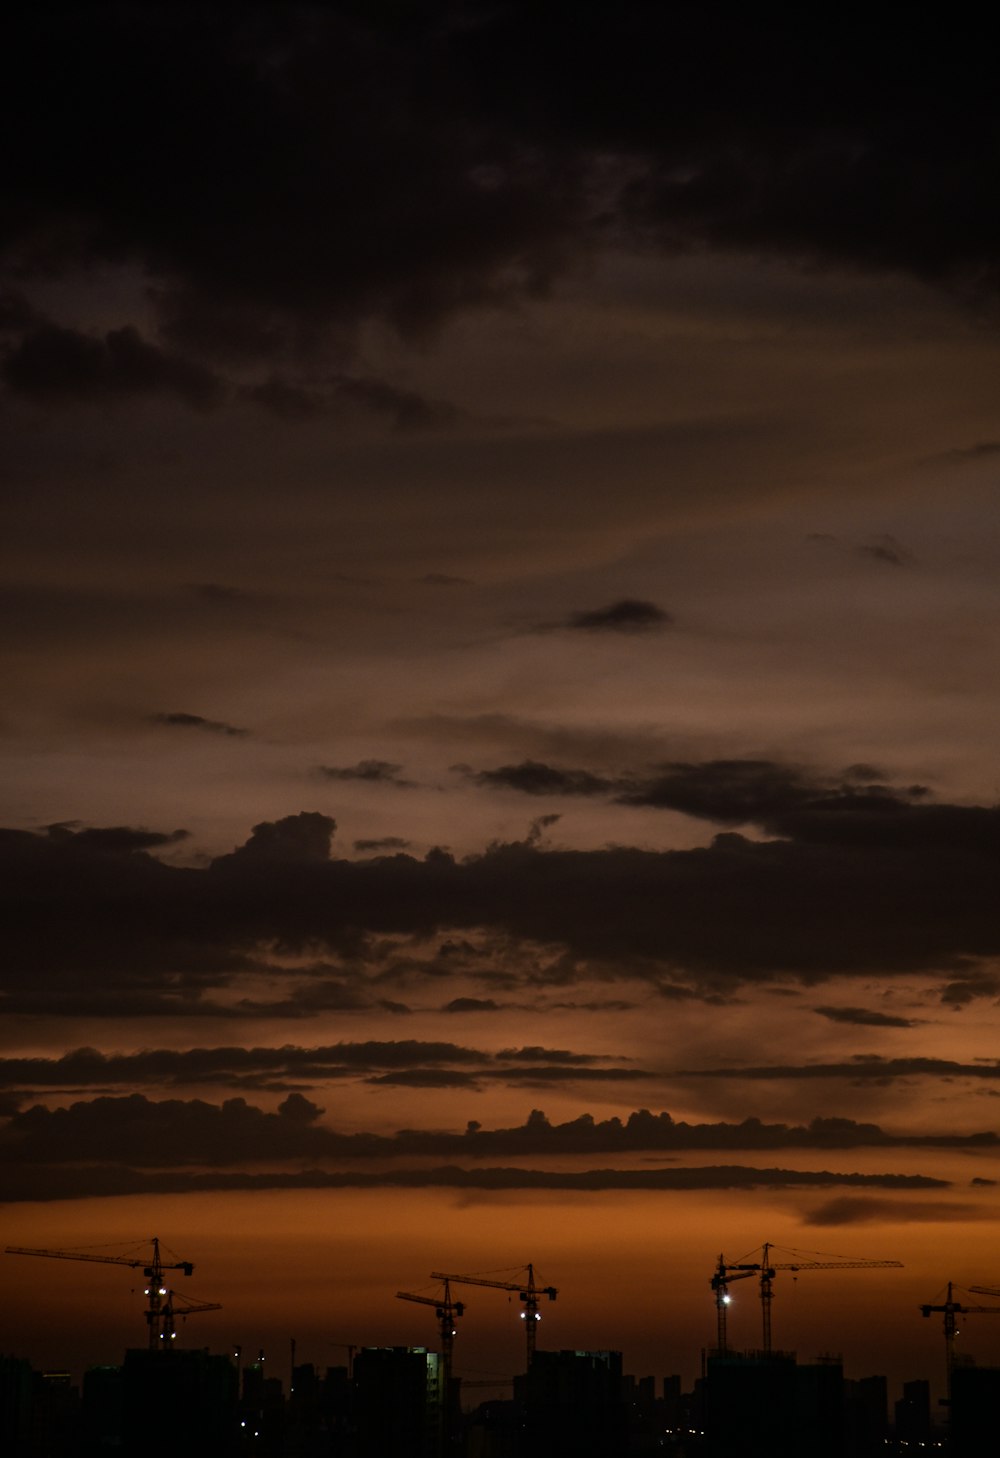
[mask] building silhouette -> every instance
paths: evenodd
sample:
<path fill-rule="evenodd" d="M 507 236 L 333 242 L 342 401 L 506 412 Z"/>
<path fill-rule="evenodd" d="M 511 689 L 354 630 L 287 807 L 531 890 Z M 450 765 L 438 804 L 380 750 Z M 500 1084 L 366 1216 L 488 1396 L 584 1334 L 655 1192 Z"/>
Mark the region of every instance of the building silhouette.
<path fill-rule="evenodd" d="M 797 1458 L 806 1453 L 812 1458 L 844 1458 L 844 1397 L 842 1368 L 839 1359 L 826 1359 L 816 1363 L 799 1365 L 793 1353 L 773 1352 L 710 1354 L 707 1365 L 705 1425 L 710 1458 Z"/>
<path fill-rule="evenodd" d="M 984 1458 L 987 1454 L 1000 1452 L 1000 1368 L 957 1365 L 952 1370 L 951 1397 L 948 1426 L 948 1458 Z"/>
<path fill-rule="evenodd" d="M 354 1458 L 439 1458 L 442 1440 L 443 1372 L 439 1355 L 421 1347 L 391 1347 L 387 1348 L 363 1348 L 355 1358 L 353 1376 L 353 1418 Z"/>
<path fill-rule="evenodd" d="M 625 1451 L 629 1417 L 622 1375 L 622 1353 L 615 1351 L 535 1351 L 527 1375 L 515 1387 L 515 1394 L 523 1400 L 523 1452 L 545 1454 L 547 1458 L 602 1458 Z"/>

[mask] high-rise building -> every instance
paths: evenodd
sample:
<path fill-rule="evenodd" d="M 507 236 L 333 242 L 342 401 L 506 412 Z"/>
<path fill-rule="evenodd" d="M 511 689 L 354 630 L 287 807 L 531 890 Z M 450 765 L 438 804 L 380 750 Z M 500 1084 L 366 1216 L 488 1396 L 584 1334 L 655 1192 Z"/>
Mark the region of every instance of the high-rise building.
<path fill-rule="evenodd" d="M 201 1350 L 172 1349 L 168 1352 L 144 1349 L 127 1350 L 123 1369 L 123 1411 L 124 1453 L 149 1458 L 178 1458 L 178 1454 L 195 1453 L 230 1453 L 236 1422 L 237 1371 L 228 1357 Z"/>
<path fill-rule="evenodd" d="M 949 1414 L 949 1458 L 984 1458 L 987 1454 L 1000 1452 L 1000 1368 L 956 1365 L 952 1371 L 951 1400 Z"/>
<path fill-rule="evenodd" d="M 420 1347 L 394 1347 L 390 1348 L 363 1348 L 354 1360 L 354 1421 L 357 1458 L 440 1458 L 442 1428 L 443 1374 L 439 1355 Z"/>
<path fill-rule="evenodd" d="M 628 1410 L 623 1397 L 622 1360 L 620 1351 L 562 1351 L 556 1352 L 536 1351 L 523 1385 L 525 1453 L 543 1453 L 548 1458 L 602 1458 L 625 1450 L 628 1430 Z"/>
<path fill-rule="evenodd" d="M 792 1353 L 714 1354 L 708 1358 L 706 1390 L 706 1421 L 711 1458 L 797 1458 L 804 1452 L 812 1458 L 841 1458 L 843 1451 L 843 1373 L 839 1361 L 829 1359 L 800 1366 Z"/>

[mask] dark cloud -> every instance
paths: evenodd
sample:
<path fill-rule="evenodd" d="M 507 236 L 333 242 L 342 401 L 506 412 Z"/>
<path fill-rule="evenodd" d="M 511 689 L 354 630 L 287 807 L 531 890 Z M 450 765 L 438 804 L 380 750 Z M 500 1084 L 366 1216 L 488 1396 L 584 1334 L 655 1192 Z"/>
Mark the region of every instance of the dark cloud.
<path fill-rule="evenodd" d="M 479 1086 L 481 1081 L 477 1076 L 457 1070 L 411 1069 L 398 1072 L 372 1076 L 366 1081 L 374 1085 L 391 1085 L 415 1088 L 474 1088 Z"/>
<path fill-rule="evenodd" d="M 861 554 L 891 566 L 902 567 L 908 565 L 912 560 L 912 556 L 895 538 L 888 534 L 883 534 L 877 538 L 860 546 L 858 550 Z"/>
<path fill-rule="evenodd" d="M 728 1163 L 696 1168 L 621 1169 L 604 1166 L 582 1171 L 491 1167 L 484 1159 L 611 1155 L 646 1150 L 778 1150 L 799 1147 L 831 1151 L 875 1145 L 948 1145 L 941 1137 L 893 1139 L 876 1128 L 846 1120 L 817 1120 L 806 1130 L 748 1120 L 740 1125 L 689 1125 L 641 1110 L 627 1119 L 596 1122 L 590 1115 L 554 1126 L 536 1109 L 520 1129 L 486 1130 L 474 1119 L 462 1133 L 404 1129 L 393 1135 L 337 1132 L 321 1123 L 322 1108 L 296 1089 L 270 1114 L 236 1096 L 216 1105 L 199 1099 L 154 1101 L 136 1093 L 123 1097 L 99 1097 L 53 1110 L 38 1104 L 13 1114 L 0 1131 L 4 1188 L 0 1196 L 11 1200 L 191 1188 L 312 1188 L 358 1186 L 584 1189 L 670 1189 L 847 1186 L 915 1191 L 945 1188 L 948 1182 L 930 1176 L 822 1170 L 802 1171 Z M 430 1069 L 422 1076 L 407 1070 L 378 1081 L 412 1087 L 472 1087 L 468 1077 Z M 444 1167 L 417 1169 L 406 1164 L 415 1157 L 447 1159 Z M 328 1167 L 346 1159 L 347 1170 Z"/>
<path fill-rule="evenodd" d="M 909 1028 L 914 1026 L 914 1021 L 907 1018 L 855 1007 L 818 1006 L 813 1009 L 814 1012 L 835 1022 L 864 1026 Z"/>
<path fill-rule="evenodd" d="M 744 779 L 691 776 L 684 768 L 669 777 L 672 803 L 698 805 L 701 814 L 754 814 L 793 826 L 800 837 L 758 841 L 727 832 L 702 849 L 657 851 L 615 846 L 577 852 L 524 841 L 494 845 L 461 861 L 438 849 L 419 860 L 403 853 L 363 860 L 330 859 L 334 820 L 315 811 L 256 825 L 247 843 L 204 868 L 166 865 L 130 843 L 114 855 L 89 832 L 0 832 L 0 904 L 5 932 L 4 984 L 11 994 L 93 996 L 95 1008 L 128 993 L 167 992 L 187 1005 L 268 960 L 268 948 L 315 957 L 323 949 L 371 972 L 396 976 L 502 973 L 540 986 L 569 984 L 589 975 L 646 977 L 659 989 L 719 997 L 745 980 L 924 971 L 973 980 L 1000 951 L 1000 925 L 994 893 L 1000 848 L 1000 810 L 915 804 L 887 796 L 843 793 L 832 805 L 805 804 L 798 780 Z M 414 962 L 386 951 L 386 938 L 466 940 L 475 933 L 499 938 L 507 965 L 472 955 Z"/>
<path fill-rule="evenodd" d="M 925 785 L 896 787 L 864 779 L 869 766 L 853 766 L 837 778 L 768 760 L 746 759 L 667 764 L 652 776 L 635 776 L 617 798 L 621 803 L 676 810 L 725 825 L 754 824 L 771 834 L 804 845 L 850 848 L 873 853 L 880 848 L 905 855 L 932 855 L 934 846 L 990 857 L 1000 853 L 1000 808 L 930 804 Z"/>
<path fill-rule="evenodd" d="M 12 1116 L 0 1132 L 4 1174 L 0 1198 L 16 1200 L 174 1189 L 373 1187 L 427 1187 L 499 1189 L 680 1189 L 835 1186 L 856 1186 L 918 1191 L 945 1187 L 946 1181 L 919 1175 L 793 1170 L 729 1164 L 690 1169 L 595 1169 L 576 1171 L 450 1165 L 434 1168 L 395 1167 L 385 1160 L 439 1154 L 451 1160 L 503 1153 L 503 1130 L 493 1138 L 473 1120 L 463 1135 L 403 1130 L 393 1136 L 338 1133 L 318 1123 L 323 1110 L 300 1093 L 291 1092 L 275 1113 L 267 1113 L 237 1097 L 216 1105 L 201 1100 L 152 1102 L 138 1093 L 122 1098 L 101 1097 L 55 1110 L 36 1105 Z M 589 1152 L 602 1146 L 594 1140 L 598 1126 L 588 1117 L 562 1128 L 563 1141 L 537 1112 L 522 1130 L 521 1154 Z M 443 1086 L 432 1072 L 426 1079 L 402 1077 L 391 1081 L 417 1087 Z M 348 1171 L 316 1168 L 316 1161 L 351 1160 Z M 382 1167 L 363 1172 L 354 1161 L 378 1159 Z M 313 1167 L 288 1171 L 288 1164 L 308 1160 Z M 268 1172 L 256 1172 L 262 1163 L 276 1166 Z"/>
<path fill-rule="evenodd" d="M 3 362 L 2 375 L 9 390 L 42 402 L 90 402 L 152 394 L 169 394 L 200 410 L 219 405 L 226 390 L 219 376 L 196 362 L 144 340 L 132 326 L 109 331 L 101 338 L 48 324 L 26 335 Z"/>
<path fill-rule="evenodd" d="M 673 620 L 670 614 L 651 602 L 635 599 L 620 599 L 602 608 L 573 612 L 565 625 L 572 629 L 595 632 L 613 632 L 631 634 L 648 632 L 670 625 Z"/>
<path fill-rule="evenodd" d="M 191 1086 L 220 1081 L 235 1087 L 273 1089 L 294 1082 L 307 1085 L 358 1076 L 374 1083 L 397 1083 L 410 1086 L 477 1087 L 492 1082 L 527 1085 L 560 1082 L 626 1081 L 652 1077 L 648 1070 L 620 1066 L 622 1061 L 538 1046 L 492 1053 L 447 1042 L 400 1040 L 334 1044 L 309 1048 L 287 1044 L 279 1048 L 226 1046 L 194 1048 L 182 1051 L 155 1048 L 138 1053 L 106 1055 L 93 1048 L 81 1048 L 58 1058 L 0 1058 L 0 1089 L 103 1089 L 127 1086 Z"/>
<path fill-rule="evenodd" d="M 1000 977 L 992 973 L 970 971 L 968 974 L 947 983 L 940 994 L 942 1002 L 957 1009 L 979 998 L 997 998 L 1000 994 Z"/>
<path fill-rule="evenodd" d="M 172 362 L 187 356 L 279 359 L 305 352 L 326 325 L 348 331 L 373 316 L 415 334 L 462 310 L 544 293 L 558 277 L 601 248 L 635 245 L 672 252 L 713 249 L 908 273 L 933 283 L 996 290 L 999 222 L 992 188 L 994 81 L 987 52 L 917 16 L 902 39 L 889 14 L 816 34 L 806 13 L 763 28 L 752 13 L 729 15 L 722 37 L 712 12 L 629 2 L 608 13 L 603 7 L 452 4 L 382 9 L 348 6 L 54 7 L 21 6 L 10 23 L 3 89 L 5 133 L 23 138 L 7 170 L 7 257 L 22 291 L 37 274 L 129 264 L 149 279 L 164 341 L 183 354 L 140 357 L 141 368 L 201 404 L 205 386 Z M 108 375 L 111 345 L 79 335 L 20 359 L 13 375 L 46 390 Z M 398 423 L 424 423 L 424 405 L 378 382 L 349 378 L 343 386 Z M 678 58 L 664 87 L 663 56 Z"/>
<path fill-rule="evenodd" d="M 187 584 L 188 588 L 200 599 L 209 603 L 226 605 L 234 603 L 259 601 L 259 595 L 231 585 L 208 581 Z"/>
<path fill-rule="evenodd" d="M 530 845 L 538 845 L 543 841 L 546 832 L 559 822 L 562 817 L 557 813 L 549 813 L 537 817 L 531 821 L 526 839 L 526 843 Z"/>
<path fill-rule="evenodd" d="M 227 1046 L 183 1050 L 152 1049 L 130 1054 L 104 1054 L 93 1048 L 80 1048 L 57 1058 L 0 1058 L 0 1087 L 67 1087 L 152 1082 L 182 1085 L 256 1074 L 281 1074 L 316 1080 L 344 1073 L 449 1063 L 487 1067 L 493 1060 L 493 1054 L 451 1043 L 410 1040 L 370 1041 L 357 1043 L 345 1042 L 308 1048 L 287 1044 L 281 1047 Z"/>
<path fill-rule="evenodd" d="M 375 759 L 362 761 L 351 767 L 318 766 L 319 772 L 324 778 L 335 781 L 360 781 L 370 784 L 388 784 L 398 788 L 414 788 L 413 782 L 400 778 L 402 766 L 397 764 Z"/>
<path fill-rule="evenodd" d="M 536 1045 L 529 1045 L 518 1049 L 512 1048 L 500 1051 L 496 1056 L 501 1059 L 536 1062 L 543 1059 L 551 1063 L 559 1063 L 581 1065 L 592 1064 L 598 1061 L 593 1055 L 575 1053 L 568 1050 L 549 1049 Z"/>
<path fill-rule="evenodd" d="M 1000 442 L 992 441 L 983 441 L 966 448 L 957 448 L 934 457 L 930 458 L 931 463 L 946 461 L 957 463 L 968 463 L 990 458 L 1000 454 Z"/>
<path fill-rule="evenodd" d="M 577 1066 L 536 1064 L 504 1072 L 503 1081 L 509 1084 L 528 1087 L 564 1083 L 589 1082 L 596 1083 L 637 1081 L 648 1080 L 656 1076 L 652 1070 L 639 1068 L 605 1067 L 600 1068 Z"/>
<path fill-rule="evenodd" d="M 231 737 L 244 737 L 250 732 L 246 729 L 234 726 L 223 721 L 212 720 L 199 715 L 183 712 L 164 712 L 150 716 L 151 722 L 169 727 L 190 728 Z"/>
<path fill-rule="evenodd" d="M 220 857 L 213 862 L 211 870 L 228 874 L 241 867 L 264 863 L 298 867 L 301 863 L 327 864 L 336 823 L 332 818 L 319 812 L 301 812 L 274 822 L 261 822 L 253 827 L 250 839 L 227 856 Z"/>
<path fill-rule="evenodd" d="M 411 842 L 400 837 L 388 836 L 374 839 L 358 839 L 353 842 L 354 850 L 360 852 L 406 850 Z"/>
<path fill-rule="evenodd" d="M 950 1201 L 910 1201 L 868 1197 L 840 1196 L 805 1214 L 804 1220 L 807 1225 L 836 1226 L 870 1223 L 964 1223 L 970 1220 L 993 1219 L 993 1213 L 973 1205 Z"/>
<path fill-rule="evenodd" d="M 684 1070 L 685 1076 L 710 1078 L 759 1079 L 764 1080 L 846 1078 L 856 1081 L 872 1079 L 882 1083 L 899 1078 L 939 1078 L 947 1081 L 959 1078 L 989 1080 L 1000 1079 L 1000 1061 L 961 1063 L 955 1060 L 925 1057 L 885 1058 L 878 1055 L 863 1055 L 847 1061 L 829 1063 L 745 1066 L 716 1069 Z"/>
<path fill-rule="evenodd" d="M 776 816 L 786 814 L 811 796 L 812 789 L 797 770 L 766 760 L 718 760 L 701 763 L 673 763 L 663 766 L 661 772 L 620 795 L 623 802 L 681 811 L 697 817 L 729 825 L 753 822 L 770 824 Z"/>
<path fill-rule="evenodd" d="M 142 1165 L 164 1167 L 217 1163 L 230 1166 L 243 1160 L 283 1159 L 320 1154 L 328 1142 L 325 1132 L 314 1125 L 323 1110 L 294 1094 L 273 1115 L 234 1097 L 217 1106 L 200 1100 L 153 1102 L 138 1094 L 119 1098 L 103 1097 L 53 1110 L 36 1105 L 14 1116 L 0 1133 L 5 1163 L 108 1162 L 108 1150 L 115 1150 L 117 1158 Z"/>
<path fill-rule="evenodd" d="M 983 846 L 1000 845 L 1000 812 L 994 809 L 929 804 L 925 785 L 888 786 L 873 766 L 856 763 L 837 775 L 826 775 L 810 769 L 766 759 L 741 759 L 667 763 L 648 770 L 631 770 L 615 777 L 529 760 L 480 771 L 461 764 L 451 767 L 482 786 L 517 790 L 522 793 L 579 796 L 608 796 L 623 804 L 671 810 L 726 826 L 755 824 L 774 836 L 819 843 L 896 844 L 931 842 L 948 835 L 980 842 Z"/>
<path fill-rule="evenodd" d="M 78 823 L 60 822 L 47 827 L 48 835 L 52 841 L 65 844 L 71 841 L 77 846 L 112 853 L 126 853 L 151 850 L 176 844 L 188 838 L 190 833 L 182 828 L 171 832 L 161 832 L 126 826 L 104 827 L 80 827 Z"/>
<path fill-rule="evenodd" d="M 477 784 L 489 788 L 512 789 L 531 795 L 551 795 L 590 796 L 609 793 L 615 782 L 583 770 L 573 769 L 560 769 L 534 760 L 524 760 L 519 764 L 502 766 L 495 769 L 475 772 L 461 766 L 453 767 L 465 773 Z"/>
<path fill-rule="evenodd" d="M 47 1165 L 11 1167 L 4 1172 L 0 1197 L 11 1203 L 135 1194 L 188 1193 L 198 1191 L 306 1190 L 356 1188 L 447 1189 L 462 1191 L 544 1190 L 565 1191 L 642 1190 L 655 1191 L 753 1189 L 798 1189 L 844 1185 L 918 1191 L 945 1187 L 948 1182 L 921 1175 L 843 1173 L 729 1166 L 642 1171 L 605 1169 L 576 1172 L 531 1170 L 522 1168 L 454 1167 L 403 1169 L 370 1172 L 357 1170 L 330 1172 L 314 1169 L 292 1172 L 229 1172 L 218 1167 L 208 1172 L 156 1172 L 117 1164 L 110 1166 L 63 1167 Z"/>
<path fill-rule="evenodd" d="M 491 999 L 481 999 L 470 997 L 460 997 L 452 1000 L 440 1010 L 447 1013 L 485 1012 L 497 1011 L 501 1005 Z"/>

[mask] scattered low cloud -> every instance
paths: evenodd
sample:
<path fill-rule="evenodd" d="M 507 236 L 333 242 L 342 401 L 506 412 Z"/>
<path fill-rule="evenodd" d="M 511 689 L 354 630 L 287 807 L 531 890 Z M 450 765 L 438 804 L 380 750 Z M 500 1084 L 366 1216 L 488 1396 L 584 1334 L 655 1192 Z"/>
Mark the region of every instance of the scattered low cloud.
<path fill-rule="evenodd" d="M 195 714 L 184 712 L 162 712 L 150 716 L 151 722 L 171 728 L 194 729 L 230 737 L 244 737 L 249 734 L 249 730 L 221 721 L 214 720 Z"/>
<path fill-rule="evenodd" d="M 430 1069 L 409 1069 L 403 1071 L 370 1076 L 366 1081 L 373 1085 L 380 1086 L 391 1085 L 415 1088 L 465 1088 L 470 1089 L 478 1087 L 482 1081 L 475 1075 L 456 1070 Z"/>
<path fill-rule="evenodd" d="M 1000 977 L 992 972 L 982 972 L 970 971 L 968 974 L 948 982 L 941 991 L 941 1002 L 957 1010 L 978 999 L 984 998 L 997 999 L 1000 995 Z"/>
<path fill-rule="evenodd" d="M 319 766 L 318 771 L 320 775 L 327 779 L 340 782 L 359 781 L 369 784 L 386 784 L 399 788 L 414 788 L 414 782 L 401 778 L 402 765 L 376 759 L 368 759 L 349 767 Z"/>
<path fill-rule="evenodd" d="M 992 1211 L 972 1204 L 953 1201 L 906 1200 L 851 1196 L 839 1196 L 806 1213 L 803 1218 L 808 1226 L 843 1226 L 861 1224 L 962 1223 L 996 1218 Z"/>
<path fill-rule="evenodd" d="M 915 1020 L 872 1010 L 855 1007 L 825 1006 L 817 1006 L 812 1011 L 834 1022 L 863 1026 L 909 1028 L 915 1026 Z"/>
<path fill-rule="evenodd" d="M 625 634 L 640 634 L 665 628 L 673 623 L 672 615 L 650 601 L 626 598 L 617 600 L 605 606 L 595 609 L 578 611 L 571 614 L 565 625 L 572 629 L 591 632 L 607 632 Z"/>
<path fill-rule="evenodd" d="M 943 462 L 960 464 L 967 463 L 972 463 L 1000 455 L 1000 441 L 983 441 L 974 443 L 972 446 L 956 448 L 928 458 L 928 464 L 938 464 Z"/>
<path fill-rule="evenodd" d="M 534 760 L 526 760 L 518 764 L 502 766 L 492 770 L 472 771 L 466 766 L 453 766 L 454 770 L 464 773 L 477 784 L 486 788 L 509 789 L 532 795 L 592 796 L 606 794 L 612 789 L 614 782 L 585 770 L 561 769 Z"/>
<path fill-rule="evenodd" d="M 886 533 L 860 545 L 859 550 L 860 554 L 890 566 L 899 567 L 909 566 L 913 559 L 911 553 L 890 534 Z"/>
<path fill-rule="evenodd" d="M 394 851 L 406 850 L 411 843 L 404 838 L 392 836 L 370 839 L 358 839 L 353 842 L 354 851 L 361 852 Z"/>
<path fill-rule="evenodd" d="M 227 584 L 211 581 L 186 583 L 187 589 L 203 601 L 218 605 L 226 605 L 247 602 L 255 602 L 260 600 L 260 594 Z"/>
<path fill-rule="evenodd" d="M 1000 1079 L 1000 1061 L 965 1062 L 931 1057 L 909 1057 L 885 1058 L 878 1055 L 863 1055 L 850 1060 L 826 1063 L 747 1066 L 682 1071 L 686 1077 L 765 1080 L 846 1078 L 855 1081 L 872 1080 L 887 1082 L 900 1078 L 935 1078 L 945 1080 L 968 1078 L 983 1080 Z"/>

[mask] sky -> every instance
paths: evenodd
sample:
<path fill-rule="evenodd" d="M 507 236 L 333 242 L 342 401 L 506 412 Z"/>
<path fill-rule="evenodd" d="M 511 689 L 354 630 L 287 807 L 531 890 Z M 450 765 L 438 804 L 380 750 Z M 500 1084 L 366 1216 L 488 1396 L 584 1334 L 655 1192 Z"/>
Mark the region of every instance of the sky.
<path fill-rule="evenodd" d="M 645 3 L 399 3 L 16 6 L 1 64 L 8 138 L 0 297 L 3 530 L 0 1135 L 6 1243 L 122 1253 L 156 1236 L 197 1271 L 182 1293 L 224 1305 L 183 1331 L 186 1340 L 335 1364 L 350 1344 L 435 1343 L 433 1313 L 395 1292 L 435 1293 L 431 1270 L 517 1278 L 528 1262 L 560 1296 L 543 1307 L 540 1346 L 622 1349 L 627 1370 L 694 1377 L 715 1334 L 711 1272 L 772 1242 L 783 1260 L 899 1260 L 904 1268 L 778 1273 L 772 1321 L 778 1346 L 844 1354 L 848 1375 L 943 1376 L 941 1321 L 919 1316 L 947 1285 L 997 1284 L 1000 773 L 996 766 L 1000 456 L 995 77 L 985 46 L 927 15 L 840 15 Z M 143 1339 L 141 1293 L 125 1270 L 4 1256 L 0 1349 L 55 1364 L 110 1360 Z M 455 1370 L 472 1380 L 519 1370 L 523 1330 L 502 1292 L 467 1288 Z M 759 1345 L 759 1314 L 749 1282 L 733 1289 L 730 1342 Z M 959 1349 L 1000 1362 L 1000 1324 L 972 1318 Z"/>

